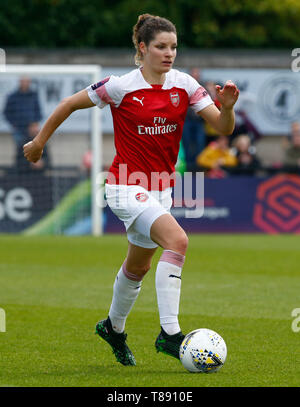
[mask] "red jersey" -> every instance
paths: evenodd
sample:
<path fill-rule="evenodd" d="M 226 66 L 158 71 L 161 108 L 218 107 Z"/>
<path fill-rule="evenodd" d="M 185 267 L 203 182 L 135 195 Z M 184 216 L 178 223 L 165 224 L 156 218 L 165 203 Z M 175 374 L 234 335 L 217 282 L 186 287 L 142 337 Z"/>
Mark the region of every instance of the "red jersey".
<path fill-rule="evenodd" d="M 199 112 L 213 102 L 205 89 L 193 78 L 189 75 L 174 69 L 166 73 L 164 85 L 150 85 L 144 78 L 140 69 L 136 69 L 120 77 L 112 76 L 96 84 L 90 85 L 87 89 L 90 98 L 94 104 L 101 108 L 109 103 L 111 109 L 114 127 L 116 155 L 109 171 L 108 183 L 115 184 L 140 185 L 149 190 L 163 189 L 174 185 L 174 181 L 170 184 L 168 175 L 174 174 L 187 107 L 191 106 L 195 112 Z M 167 175 L 165 182 L 163 175 Z"/>

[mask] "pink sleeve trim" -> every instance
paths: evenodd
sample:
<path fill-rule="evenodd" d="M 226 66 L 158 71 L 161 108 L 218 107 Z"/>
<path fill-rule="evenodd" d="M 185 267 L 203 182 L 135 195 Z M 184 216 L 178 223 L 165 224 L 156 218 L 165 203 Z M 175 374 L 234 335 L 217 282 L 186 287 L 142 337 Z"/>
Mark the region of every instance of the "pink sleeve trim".
<path fill-rule="evenodd" d="M 196 104 L 204 98 L 208 96 L 208 93 L 201 85 L 194 93 L 190 98 L 190 105 Z"/>
<path fill-rule="evenodd" d="M 114 103 L 112 99 L 108 94 L 105 85 L 103 85 L 96 89 L 96 92 L 99 98 L 104 102 L 111 105 L 114 105 Z"/>

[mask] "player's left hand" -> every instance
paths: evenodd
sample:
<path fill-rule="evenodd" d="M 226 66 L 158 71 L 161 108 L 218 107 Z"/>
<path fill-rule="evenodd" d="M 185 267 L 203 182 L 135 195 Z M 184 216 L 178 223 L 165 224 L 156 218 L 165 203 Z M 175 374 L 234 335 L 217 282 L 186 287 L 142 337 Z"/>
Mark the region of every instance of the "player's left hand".
<path fill-rule="evenodd" d="M 220 87 L 222 86 L 216 85 L 216 94 L 217 98 L 223 107 L 229 109 L 233 107 L 237 100 L 239 95 L 239 91 L 236 85 L 230 80 L 227 80 L 223 88 Z"/>

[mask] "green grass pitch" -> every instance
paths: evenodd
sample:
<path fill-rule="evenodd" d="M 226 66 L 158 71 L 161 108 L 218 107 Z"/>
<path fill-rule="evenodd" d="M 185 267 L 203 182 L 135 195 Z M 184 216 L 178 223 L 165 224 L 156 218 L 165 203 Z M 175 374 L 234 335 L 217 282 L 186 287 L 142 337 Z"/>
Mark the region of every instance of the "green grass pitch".
<path fill-rule="evenodd" d="M 183 274 L 180 310 L 180 325 L 185 333 L 201 327 L 211 328 L 221 334 L 227 343 L 228 355 L 224 367 L 216 374 L 192 374 L 186 371 L 179 361 L 155 351 L 154 342 L 159 332 L 159 322 L 154 281 L 156 264 L 162 249 L 157 250 L 151 269 L 144 279 L 141 293 L 127 321 L 128 343 L 136 357 L 137 367 L 124 367 L 116 362 L 109 346 L 94 334 L 95 322 L 107 316 L 111 300 L 114 278 L 126 254 L 127 245 L 125 236 L 83 237 L 25 237 L 0 235 L 0 307 L 6 312 L 6 333 L 0 332 L 0 386 L 59 386 L 170 387 L 179 387 L 300 386 L 300 334 L 292 330 L 292 310 L 300 307 L 300 236 L 230 235 L 191 235 Z"/>

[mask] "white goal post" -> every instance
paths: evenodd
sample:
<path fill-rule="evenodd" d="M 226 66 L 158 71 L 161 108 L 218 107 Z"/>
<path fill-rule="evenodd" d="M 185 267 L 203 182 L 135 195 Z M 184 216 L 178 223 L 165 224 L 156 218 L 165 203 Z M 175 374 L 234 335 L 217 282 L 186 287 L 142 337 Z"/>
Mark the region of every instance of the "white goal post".
<path fill-rule="evenodd" d="M 89 110 L 91 110 L 90 116 L 91 120 L 90 126 L 91 142 L 90 142 L 92 158 L 91 169 L 91 212 L 92 234 L 96 236 L 103 234 L 102 209 L 97 204 L 96 198 L 97 192 L 97 176 L 102 170 L 102 137 L 101 112 L 99 108 L 95 107 Z M 10 75 L 14 74 L 20 76 L 33 76 L 35 75 L 39 77 L 47 75 L 58 75 L 63 74 L 62 78 L 69 74 L 69 75 L 80 74 L 85 75 L 91 83 L 95 83 L 101 80 L 101 67 L 97 65 L 23 65 L 6 65 L 5 70 L 0 73 L 0 77 L 5 83 L 5 75 Z M 66 120 L 72 121 L 72 116 Z M 73 145 L 69 145 L 70 152 Z"/>

